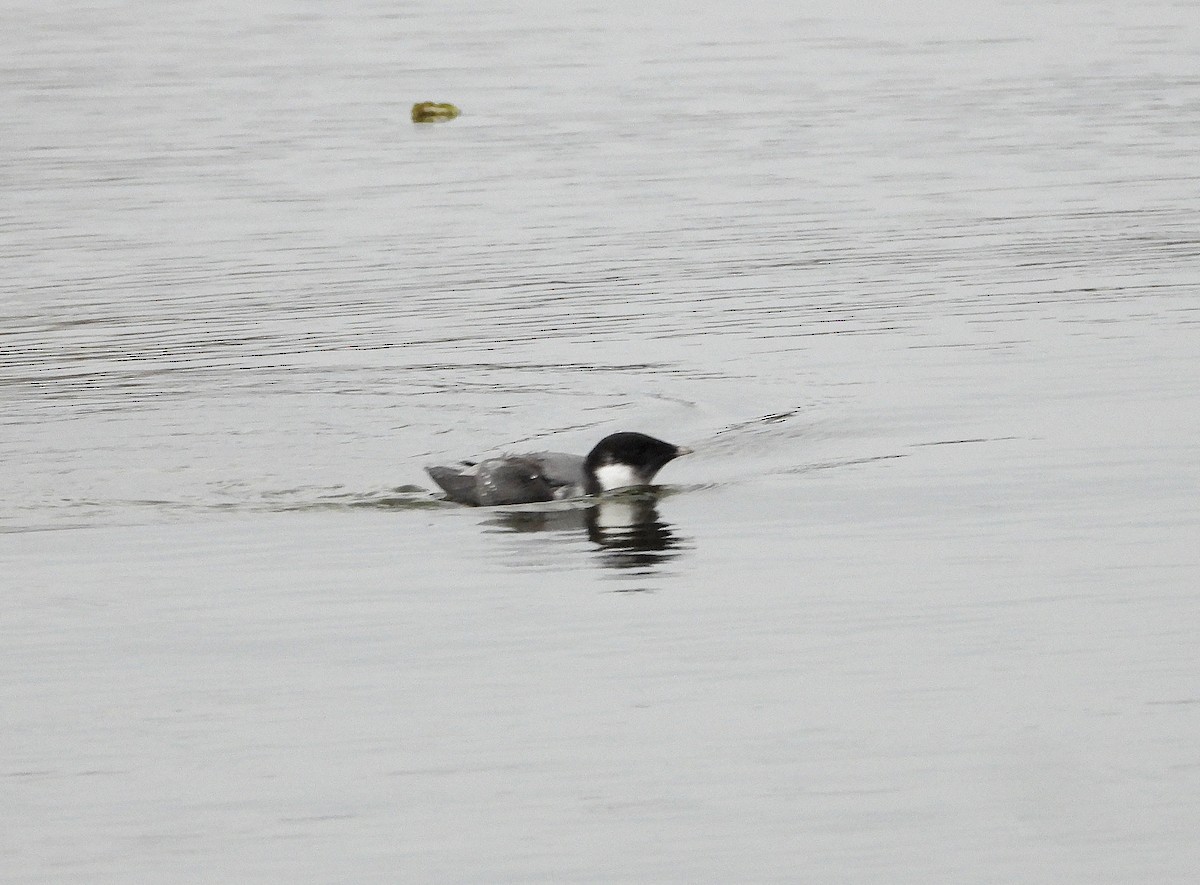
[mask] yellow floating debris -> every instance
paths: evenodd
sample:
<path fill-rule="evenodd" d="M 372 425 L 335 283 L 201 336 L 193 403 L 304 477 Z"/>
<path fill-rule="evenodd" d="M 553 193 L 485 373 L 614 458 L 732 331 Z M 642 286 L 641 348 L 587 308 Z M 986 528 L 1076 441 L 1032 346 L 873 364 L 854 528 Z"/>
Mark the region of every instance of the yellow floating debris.
<path fill-rule="evenodd" d="M 426 102 L 415 103 L 412 107 L 411 118 L 414 123 L 427 123 L 451 120 L 459 116 L 460 109 L 451 103 Z"/>

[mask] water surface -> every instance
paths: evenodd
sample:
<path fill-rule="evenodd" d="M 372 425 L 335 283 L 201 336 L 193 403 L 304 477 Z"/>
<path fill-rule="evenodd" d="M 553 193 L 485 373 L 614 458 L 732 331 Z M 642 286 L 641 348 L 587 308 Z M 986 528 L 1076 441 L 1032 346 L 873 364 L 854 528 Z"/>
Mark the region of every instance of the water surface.
<path fill-rule="evenodd" d="M 110 6 L 12 4 L 0 13 L 0 166 L 0 565 L 6 577 L 1 749 L 7 876 L 20 882 L 437 881 L 1189 882 L 1198 866 L 1198 439 L 1200 20 L 1190 5 L 1094 3 L 906 4 L 879 9 L 755 2 L 729 7 L 425 4 Z M 661 493 L 586 507 L 477 511 L 438 502 L 422 464 L 527 447 L 581 451 L 612 430 L 641 429 L 698 450 L 663 470 Z M 408 106 L 424 99 L 456 102 L 464 116 L 446 125 L 413 127 Z"/>

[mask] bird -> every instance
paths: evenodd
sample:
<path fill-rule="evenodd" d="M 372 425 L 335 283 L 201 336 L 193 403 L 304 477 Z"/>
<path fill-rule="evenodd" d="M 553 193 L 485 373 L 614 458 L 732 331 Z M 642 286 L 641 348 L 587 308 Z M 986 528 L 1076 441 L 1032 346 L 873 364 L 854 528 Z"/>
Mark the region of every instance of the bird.
<path fill-rule="evenodd" d="M 472 506 L 496 506 L 554 501 L 583 496 L 592 496 L 619 489 L 648 486 L 661 468 L 677 457 L 692 453 L 692 449 L 671 444 L 642 433 L 625 431 L 606 436 L 585 456 L 553 452 L 505 455 L 478 461 L 463 461 L 450 465 L 425 467 L 426 471 L 451 501 Z"/>

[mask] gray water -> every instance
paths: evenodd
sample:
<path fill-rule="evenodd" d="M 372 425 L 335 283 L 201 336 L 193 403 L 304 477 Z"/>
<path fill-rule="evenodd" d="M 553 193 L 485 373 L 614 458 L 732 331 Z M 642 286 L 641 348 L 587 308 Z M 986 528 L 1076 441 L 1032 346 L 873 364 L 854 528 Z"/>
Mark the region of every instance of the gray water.
<path fill-rule="evenodd" d="M 0 11 L 0 648 L 0 851 L 6 882 L 1190 882 L 1200 867 L 1200 458 L 1200 14 L 1193 3 L 647 4 L 271 3 L 8 3 Z M 579 451 L 615 429 L 643 430 L 697 450 L 663 470 L 659 493 L 584 507 L 471 510 L 439 501 L 421 465 L 521 448 Z M 424 99 L 458 103 L 459 120 L 413 126 L 408 107 Z"/>

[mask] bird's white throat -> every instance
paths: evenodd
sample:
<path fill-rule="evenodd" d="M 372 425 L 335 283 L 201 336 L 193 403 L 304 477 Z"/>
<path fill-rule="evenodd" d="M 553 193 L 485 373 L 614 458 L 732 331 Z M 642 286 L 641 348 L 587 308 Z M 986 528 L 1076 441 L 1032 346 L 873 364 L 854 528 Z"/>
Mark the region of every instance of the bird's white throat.
<path fill-rule="evenodd" d="M 634 486 L 644 485 L 644 481 L 635 469 L 626 464 L 618 463 L 609 463 L 595 468 L 595 475 L 601 491 L 607 491 Z"/>

